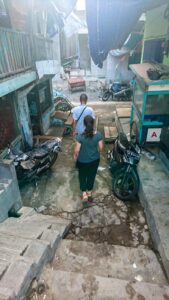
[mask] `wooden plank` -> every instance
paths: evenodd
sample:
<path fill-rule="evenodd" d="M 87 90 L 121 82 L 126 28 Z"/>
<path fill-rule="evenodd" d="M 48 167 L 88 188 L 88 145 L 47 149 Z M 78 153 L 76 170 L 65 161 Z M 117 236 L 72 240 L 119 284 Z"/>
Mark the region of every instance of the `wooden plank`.
<path fill-rule="evenodd" d="M 124 108 L 125 107 L 121 108 L 117 108 L 116 106 L 116 111 L 118 118 L 124 118 L 122 117 L 127 118 L 125 117 L 130 117 L 131 112 L 131 108 L 126 107 Z"/>
<path fill-rule="evenodd" d="M 104 127 L 105 140 L 106 139 L 110 138 L 109 137 L 109 127 L 105 126 Z"/>
<path fill-rule="evenodd" d="M 54 117 L 57 119 L 59 119 L 65 121 L 67 120 L 70 114 L 70 112 L 56 111 L 53 116 Z"/>
<path fill-rule="evenodd" d="M 115 138 L 117 137 L 118 133 L 117 132 L 117 128 L 115 127 L 109 127 L 110 137 Z"/>
<path fill-rule="evenodd" d="M 74 125 L 73 124 L 73 119 L 71 115 L 70 115 L 65 123 L 65 125 L 70 126 Z"/>
<path fill-rule="evenodd" d="M 117 137 L 118 133 L 117 132 L 117 128 L 115 127 L 110 127 L 104 126 L 105 141 L 106 142 L 110 142 L 114 141 Z"/>

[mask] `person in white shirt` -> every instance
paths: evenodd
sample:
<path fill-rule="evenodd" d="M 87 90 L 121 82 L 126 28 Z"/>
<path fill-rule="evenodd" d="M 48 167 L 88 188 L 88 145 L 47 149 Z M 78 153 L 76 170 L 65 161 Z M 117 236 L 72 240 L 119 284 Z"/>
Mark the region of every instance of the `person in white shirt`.
<path fill-rule="evenodd" d="M 95 119 L 95 115 L 94 111 L 91 107 L 87 106 L 87 102 L 88 98 L 86 94 L 84 93 L 80 95 L 80 105 L 72 109 L 73 125 L 73 135 L 80 134 L 82 134 L 83 133 L 85 129 L 84 120 L 85 116 L 89 115 L 94 119 Z"/>

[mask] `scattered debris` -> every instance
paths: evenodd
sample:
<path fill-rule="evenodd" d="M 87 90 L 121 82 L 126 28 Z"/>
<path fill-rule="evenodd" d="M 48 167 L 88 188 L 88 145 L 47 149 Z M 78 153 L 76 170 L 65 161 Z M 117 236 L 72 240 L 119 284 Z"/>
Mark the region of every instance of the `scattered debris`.
<path fill-rule="evenodd" d="M 141 155 L 142 154 L 147 157 L 147 158 L 151 160 L 155 160 L 156 158 L 155 154 L 154 154 L 148 150 L 146 149 L 142 149 L 141 151 Z"/>
<path fill-rule="evenodd" d="M 46 206 L 41 206 L 35 209 L 37 213 L 41 213 L 45 211 L 47 208 Z"/>
<path fill-rule="evenodd" d="M 136 280 L 140 282 L 143 281 L 143 277 L 141 275 L 137 275 L 135 278 Z"/>

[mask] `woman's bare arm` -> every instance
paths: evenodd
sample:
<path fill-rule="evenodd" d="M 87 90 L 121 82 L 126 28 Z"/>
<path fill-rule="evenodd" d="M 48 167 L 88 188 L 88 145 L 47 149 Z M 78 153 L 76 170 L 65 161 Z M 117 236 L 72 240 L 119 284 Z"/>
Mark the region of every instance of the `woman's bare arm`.
<path fill-rule="evenodd" d="M 98 147 L 99 152 L 102 152 L 104 145 L 103 140 L 101 140 L 100 142 L 99 140 Z"/>
<path fill-rule="evenodd" d="M 73 136 L 77 135 L 76 134 L 76 127 L 77 121 L 73 119 Z"/>

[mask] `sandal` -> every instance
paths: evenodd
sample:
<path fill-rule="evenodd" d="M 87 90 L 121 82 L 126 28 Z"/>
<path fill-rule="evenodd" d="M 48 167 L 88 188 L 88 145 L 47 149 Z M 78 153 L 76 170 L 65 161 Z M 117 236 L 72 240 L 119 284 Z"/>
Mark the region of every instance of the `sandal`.
<path fill-rule="evenodd" d="M 82 200 L 83 208 L 87 208 L 88 206 L 88 197 L 87 192 L 82 192 Z"/>
<path fill-rule="evenodd" d="M 92 202 L 93 198 L 92 195 L 92 191 L 88 191 L 87 194 L 89 202 Z"/>
<path fill-rule="evenodd" d="M 82 195 L 82 201 L 88 201 L 88 196 L 87 192 L 83 192 Z"/>

